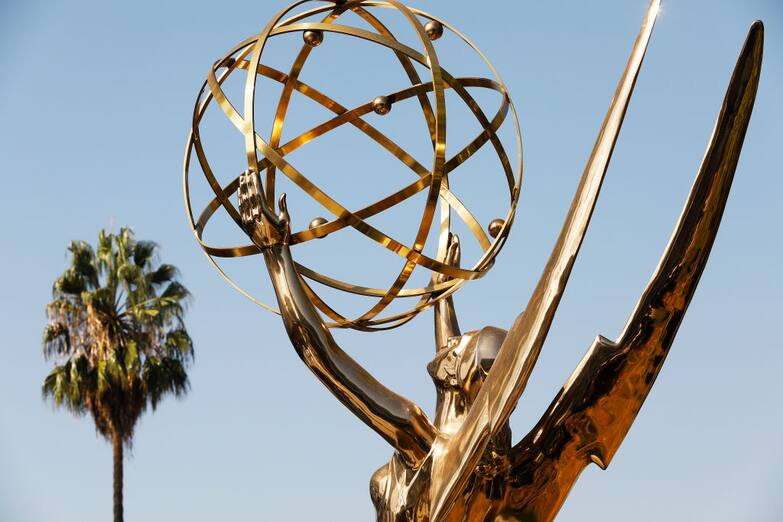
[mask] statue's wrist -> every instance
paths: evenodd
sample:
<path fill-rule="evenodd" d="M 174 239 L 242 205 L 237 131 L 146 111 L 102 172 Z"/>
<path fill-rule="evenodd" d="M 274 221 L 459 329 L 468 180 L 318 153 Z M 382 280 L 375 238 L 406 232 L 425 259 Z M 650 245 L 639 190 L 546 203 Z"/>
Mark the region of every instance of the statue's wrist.
<path fill-rule="evenodd" d="M 288 245 L 281 243 L 277 243 L 272 245 L 268 245 L 261 248 L 261 251 L 265 258 L 269 259 L 270 258 L 277 259 L 283 257 L 288 250 Z"/>
<path fill-rule="evenodd" d="M 290 266 L 294 265 L 290 250 L 289 245 L 285 243 L 275 243 L 277 244 L 266 246 L 261 250 L 268 268 L 272 269 L 275 268 L 282 268 L 287 265 Z"/>

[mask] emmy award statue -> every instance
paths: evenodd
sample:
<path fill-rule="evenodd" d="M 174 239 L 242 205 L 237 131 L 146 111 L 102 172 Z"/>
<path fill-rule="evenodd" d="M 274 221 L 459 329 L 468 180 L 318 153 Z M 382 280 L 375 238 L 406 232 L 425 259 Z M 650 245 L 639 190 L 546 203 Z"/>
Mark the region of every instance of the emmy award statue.
<path fill-rule="evenodd" d="M 487 60 L 476 47 L 446 21 L 393 0 L 326 1 L 302 11 L 303 0 L 278 12 L 259 33 L 241 42 L 212 66 L 196 102 L 185 158 L 184 189 L 188 216 L 197 240 L 220 273 L 229 279 L 221 264 L 228 258 L 261 256 L 277 298 L 277 311 L 301 361 L 346 408 L 391 445 L 392 455 L 371 477 L 370 492 L 380 522 L 462 521 L 552 521 L 582 471 L 590 462 L 606 469 L 626 435 L 660 371 L 703 272 L 722 217 L 755 100 L 762 60 L 764 25 L 755 21 L 741 50 L 703 160 L 670 241 L 652 277 L 617 340 L 598 336 L 536 425 L 515 443 L 508 423 L 539 356 L 588 227 L 658 14 L 659 0 L 651 2 L 554 247 L 531 297 L 508 329 L 490 326 L 462 332 L 452 296 L 467 281 L 478 279 L 492 267 L 513 224 L 522 181 L 521 141 L 516 112 L 506 87 L 489 62 L 494 78 L 452 76 L 438 58 L 435 47 L 446 32 Z M 351 126 L 383 148 L 413 174 L 411 184 L 360 210 L 348 209 L 291 164 L 291 152 L 341 126 Z M 384 386 L 341 348 L 330 332 L 335 328 L 372 331 L 393 329 L 431 308 L 434 314 L 434 357 L 428 365 L 437 399 L 434 417 L 430 419 L 420 407 Z M 299 78 L 308 58 L 332 35 L 378 45 L 393 53 L 411 84 L 393 92 L 381 93 L 350 109 Z M 402 267 L 388 288 L 370 288 L 328 276 L 295 261 L 296 245 L 320 238 L 328 245 L 330 234 L 350 228 L 398 257 Z M 508 206 L 505 216 L 481 225 L 450 187 L 449 176 L 485 145 L 498 155 Z M 247 169 L 222 184 L 208 161 L 199 127 L 208 108 L 217 106 L 242 136 Z M 432 143 L 432 162 L 425 166 L 373 125 L 369 117 L 384 116 L 404 101 L 420 105 Z M 421 192 L 426 196 L 423 214 L 411 243 L 392 237 L 367 220 Z M 464 102 L 483 130 L 454 156 L 446 156 L 446 90 Z M 304 96 L 331 112 L 331 119 L 281 144 L 282 130 L 292 95 Z M 332 218 L 315 218 L 303 230 L 293 230 L 285 195 L 276 193 L 275 178 L 279 173 L 315 200 Z M 280 83 L 281 89 L 271 133 L 261 137 L 256 126 L 256 85 L 259 77 Z M 268 40 L 289 33 L 301 34 L 303 42 L 289 71 L 283 72 L 261 62 Z M 250 238 L 246 245 L 232 247 L 213 246 L 204 240 L 204 230 L 219 209 Z M 373 300 L 369 310 L 357 317 L 346 317 L 317 293 L 313 282 Z M 381 10 L 402 15 L 418 37 L 415 45 L 400 42 L 379 17 Z M 202 172 L 214 196 L 200 214 L 193 214 L 191 198 L 194 165 Z M 454 215 L 463 221 L 482 250 L 480 259 L 464 265 L 467 236 L 457 237 L 451 226 Z M 245 74 L 243 107 L 234 106 L 223 86 L 234 73 Z M 487 116 L 471 93 L 478 89 L 494 91 L 501 101 L 496 114 Z M 507 121 L 515 128 L 517 155 L 510 155 L 496 131 Z M 415 268 L 431 271 L 427 286 L 407 287 Z M 411 299 L 416 303 L 404 312 L 388 313 L 389 304 L 397 300 Z M 342 15 L 360 16 L 368 29 L 340 24 Z M 425 247 L 433 223 L 437 223 L 437 247 L 428 255 Z"/>

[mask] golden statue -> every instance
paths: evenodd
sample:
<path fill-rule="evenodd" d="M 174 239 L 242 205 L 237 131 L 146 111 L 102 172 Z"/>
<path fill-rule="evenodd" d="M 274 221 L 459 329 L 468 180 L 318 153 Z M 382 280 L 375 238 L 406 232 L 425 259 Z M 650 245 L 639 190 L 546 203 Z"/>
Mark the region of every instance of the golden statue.
<path fill-rule="evenodd" d="M 513 221 L 521 176 L 521 159 L 517 179 L 495 132 L 513 106 L 500 79 L 454 78 L 438 63 L 432 43 L 447 29 L 465 38 L 442 20 L 394 1 L 355 0 L 335 2 L 283 19 L 299 3 L 278 13 L 260 34 L 241 43 L 213 67 L 197 101 L 185 162 L 186 203 L 193 231 L 210 258 L 262 254 L 274 288 L 283 322 L 296 352 L 316 376 L 346 407 L 394 447 L 393 457 L 371 477 L 371 495 L 379 521 L 552 521 L 583 468 L 591 462 L 607 467 L 650 390 L 668 352 L 706 264 L 726 202 L 755 99 L 762 61 L 763 25 L 755 21 L 742 50 L 698 175 L 665 253 L 619 338 L 615 342 L 599 336 L 535 427 L 514 445 L 508 421 L 536 362 L 583 240 L 658 13 L 659 0 L 652 1 L 552 254 L 526 307 L 508 330 L 492 327 L 461 333 L 451 295 L 466 280 L 478 278 L 491 267 Z M 353 124 L 420 175 L 412 187 L 360 211 L 351 212 L 323 193 L 285 160 L 285 154 L 340 125 Z M 329 327 L 347 327 L 366 330 L 397 326 L 429 307 L 434 308 L 436 355 L 427 368 L 438 392 L 435 416 L 431 421 L 417 405 L 387 389 L 336 344 Z M 298 79 L 304 61 L 329 31 L 376 42 L 393 50 L 411 79 L 411 88 L 377 98 L 351 111 Z M 403 272 L 388 290 L 365 288 L 329 278 L 294 262 L 290 246 L 351 226 L 404 258 Z M 506 170 L 511 200 L 508 215 L 489 224 L 490 241 L 448 187 L 448 174 L 487 141 L 495 147 Z M 203 152 L 198 126 L 207 106 L 214 99 L 244 137 L 249 169 L 224 187 L 217 182 Z M 361 117 L 369 113 L 387 114 L 396 102 L 417 97 L 428 119 L 435 157 L 432 170 L 424 168 Z M 363 221 L 404 199 L 408 193 L 429 189 L 422 225 L 413 246 L 406 247 Z M 443 90 L 454 88 L 482 123 L 484 132 L 450 161 L 445 158 Z M 284 193 L 276 211 L 273 204 L 275 170 L 281 171 L 331 211 L 335 218 L 314 220 L 307 230 L 292 233 Z M 281 146 L 280 133 L 290 97 L 295 90 L 333 110 L 335 118 Z M 266 141 L 255 132 L 253 105 L 257 74 L 284 84 L 271 138 Z M 334 310 L 315 294 L 305 278 L 379 300 L 367 313 L 352 321 Z M 303 32 L 304 45 L 288 75 L 259 63 L 266 38 L 289 32 Z M 207 245 L 202 238 L 209 218 L 221 207 L 248 233 L 253 245 L 225 248 Z M 397 42 L 387 28 L 370 12 L 369 7 L 392 8 L 405 15 L 420 36 L 425 55 Z M 461 268 L 460 240 L 449 232 L 450 209 L 467 222 L 485 254 L 470 270 Z M 216 196 L 196 220 L 191 210 L 188 175 L 193 151 Z M 248 71 L 243 116 L 234 107 L 220 88 L 226 77 L 239 69 Z M 475 104 L 466 87 L 493 88 L 504 95 L 501 109 L 491 121 Z M 437 256 L 430 258 L 422 253 L 437 200 L 442 208 Z M 420 301 L 406 313 L 379 319 L 378 315 L 394 298 L 415 297 Z M 430 286 L 405 291 L 405 284 L 416 265 L 433 270 Z M 349 9 L 371 23 L 377 33 L 334 23 Z M 429 67 L 433 82 L 421 82 L 411 60 Z M 300 22 L 318 13 L 327 13 L 321 22 Z M 431 92 L 436 104 L 434 111 L 426 94 Z M 230 201 L 236 192 L 238 209 Z"/>

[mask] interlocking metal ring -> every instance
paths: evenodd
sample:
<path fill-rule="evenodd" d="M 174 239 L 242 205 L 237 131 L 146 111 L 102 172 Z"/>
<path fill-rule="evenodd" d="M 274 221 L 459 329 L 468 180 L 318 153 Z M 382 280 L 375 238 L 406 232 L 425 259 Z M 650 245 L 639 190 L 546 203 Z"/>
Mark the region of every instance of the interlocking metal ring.
<path fill-rule="evenodd" d="M 215 212 L 222 208 L 241 228 L 241 218 L 231 199 L 238 187 L 238 176 L 225 186 L 219 185 L 202 146 L 199 125 L 213 99 L 244 139 L 248 168 L 263 174 L 266 200 L 273 204 L 278 170 L 330 212 L 333 218 L 301 231 L 292 231 L 291 247 L 349 226 L 403 258 L 403 266 L 394 283 L 387 289 L 364 287 L 327 276 L 297 263 L 302 277 L 345 292 L 377 299 L 370 310 L 351 320 L 330 307 L 305 280 L 305 288 L 316 307 L 331 320 L 327 326 L 371 330 L 390 329 L 405 323 L 437 301 L 454 293 L 467 281 L 482 277 L 491 266 L 505 242 L 514 219 L 522 180 L 522 147 L 517 115 L 504 84 L 490 62 L 465 36 L 444 21 L 394 0 L 376 1 L 362 0 L 336 1 L 289 16 L 292 11 L 315 0 L 301 0 L 278 12 L 260 33 L 240 43 L 212 66 L 196 100 L 184 163 L 184 190 L 187 215 L 197 240 L 216 270 L 241 293 L 269 311 L 280 312 L 247 293 L 227 275 L 216 259 L 259 255 L 257 246 L 218 247 L 203 242 L 204 230 Z M 360 210 L 350 211 L 317 186 L 285 159 L 287 155 L 311 141 L 345 124 L 353 125 L 412 170 L 418 178 L 392 194 Z M 339 33 L 379 44 L 393 51 L 412 85 L 350 109 L 298 78 L 313 49 L 322 43 L 324 33 Z M 474 216 L 449 189 L 449 174 L 489 142 L 500 159 L 509 195 L 509 209 L 492 242 Z M 433 155 L 431 167 L 425 167 L 398 145 L 362 118 L 370 112 L 387 113 L 391 105 L 415 97 L 421 106 L 432 139 Z M 494 75 L 494 79 L 471 77 L 455 78 L 440 65 L 433 43 L 447 28 L 480 55 Z M 416 237 L 410 245 L 390 237 L 365 221 L 426 189 L 428 195 Z M 483 130 L 454 156 L 446 159 L 445 89 L 453 89 L 477 119 Z M 334 117 L 281 145 L 281 133 L 292 94 L 302 94 L 334 113 Z M 484 253 L 469 269 L 443 263 L 451 227 L 451 209 L 465 222 Z M 258 75 L 283 84 L 270 137 L 266 140 L 255 131 L 254 108 Z M 287 33 L 303 33 L 304 44 L 287 74 L 260 63 L 267 39 Z M 400 42 L 368 8 L 397 9 L 413 27 L 423 47 L 423 54 Z M 190 171 L 193 154 L 215 196 L 197 217 L 192 212 L 190 192 Z M 246 71 L 243 112 L 238 111 L 221 88 L 226 79 L 237 70 Z M 490 120 L 467 89 L 471 88 L 490 89 L 501 93 L 501 106 Z M 513 166 L 497 133 L 510 111 L 516 134 L 517 160 Z M 447 276 L 444 282 L 416 288 L 404 287 L 417 265 Z M 435 259 L 422 254 L 435 214 L 439 197 L 441 205 L 438 245 Z M 395 298 L 419 298 L 416 304 L 403 313 L 380 316 Z M 336 23 L 340 16 L 350 10 L 368 22 L 375 32 Z M 432 81 L 422 81 L 413 62 L 428 68 Z M 324 13 L 320 22 L 302 21 Z"/>

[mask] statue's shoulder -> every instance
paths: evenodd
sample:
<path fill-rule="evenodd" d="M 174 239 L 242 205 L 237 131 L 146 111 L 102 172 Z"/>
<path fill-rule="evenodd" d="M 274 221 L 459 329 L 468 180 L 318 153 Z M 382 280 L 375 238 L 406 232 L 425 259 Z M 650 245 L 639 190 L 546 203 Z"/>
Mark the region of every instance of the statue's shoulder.
<path fill-rule="evenodd" d="M 391 459 L 373 473 L 370 482 L 370 494 L 377 513 L 388 513 L 393 515 L 395 520 L 409 519 L 398 517 L 411 510 L 418 511 L 426 502 L 431 460 L 427 459 L 420 469 L 414 470 L 405 464 L 399 454 L 395 452 Z"/>
<path fill-rule="evenodd" d="M 374 507 L 378 510 L 383 507 L 385 499 L 388 493 L 389 480 L 390 474 L 390 468 L 391 462 L 387 462 L 374 472 L 370 480 L 370 494 Z"/>

